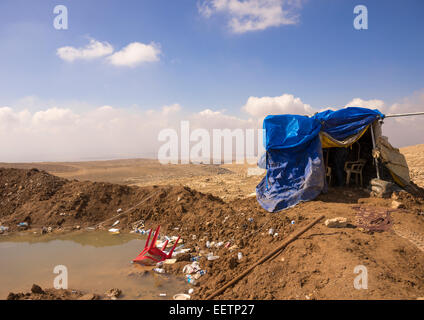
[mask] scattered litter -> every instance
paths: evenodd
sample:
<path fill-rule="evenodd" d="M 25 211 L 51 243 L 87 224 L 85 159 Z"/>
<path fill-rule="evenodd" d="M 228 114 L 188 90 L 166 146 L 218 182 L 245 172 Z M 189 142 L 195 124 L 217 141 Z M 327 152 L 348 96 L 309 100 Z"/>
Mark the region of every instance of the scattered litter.
<path fill-rule="evenodd" d="M 188 248 L 185 249 L 175 250 L 172 255 L 172 257 L 175 257 L 181 254 L 190 252 L 190 249 Z"/>
<path fill-rule="evenodd" d="M 210 261 L 212 261 L 216 260 L 220 258 L 219 256 L 208 256 L 208 258 L 206 258 Z"/>
<path fill-rule="evenodd" d="M 274 233 L 274 235 L 272 236 L 277 237 L 278 235 L 278 233 Z"/>
<path fill-rule="evenodd" d="M 113 227 L 119 224 L 120 221 L 118 220 L 114 222 L 112 226 Z"/>
<path fill-rule="evenodd" d="M 110 233 L 115 234 L 119 234 L 120 232 L 120 230 L 115 228 L 112 228 L 108 230 Z"/>
<path fill-rule="evenodd" d="M 123 211 L 120 207 L 117 211 L 117 213 L 121 213 Z"/>
<path fill-rule="evenodd" d="M 268 232 L 268 234 L 272 236 L 274 234 L 275 230 L 272 228 L 270 228 Z"/>
<path fill-rule="evenodd" d="M 227 248 L 229 248 L 231 244 L 231 242 L 227 242 L 224 247 Z"/>
<path fill-rule="evenodd" d="M 173 299 L 176 300 L 190 300 L 191 296 L 187 294 L 177 294 L 173 296 Z"/>
<path fill-rule="evenodd" d="M 238 256 L 237 254 L 238 260 L 240 260 L 244 257 L 243 256 L 242 252 L 238 252 Z"/>
<path fill-rule="evenodd" d="M 294 225 L 295 223 L 294 219 L 293 221 L 292 219 L 291 224 Z"/>
<path fill-rule="evenodd" d="M 252 223 L 254 220 L 253 218 L 249 218 L 248 221 Z"/>
<path fill-rule="evenodd" d="M 8 231 L 9 229 L 9 227 L 5 226 L 0 226 L 0 234 L 1 234 Z"/>
<path fill-rule="evenodd" d="M 347 226 L 348 225 L 347 218 L 341 217 L 337 217 L 332 219 L 328 219 L 325 221 L 325 225 L 330 228 L 343 228 Z"/>
<path fill-rule="evenodd" d="M 193 285 L 197 285 L 197 281 L 193 278 L 192 277 L 188 277 L 187 282 Z"/>
<path fill-rule="evenodd" d="M 172 264 L 176 263 L 177 259 L 166 259 L 164 262 L 164 264 Z"/>
<path fill-rule="evenodd" d="M 188 264 L 184 266 L 182 272 L 186 274 L 191 274 L 199 271 L 200 270 L 201 270 L 199 263 L 196 261 L 195 260 L 192 264 Z"/>
<path fill-rule="evenodd" d="M 164 297 L 166 297 L 167 294 L 165 293 L 160 293 L 159 296 Z"/>
<path fill-rule="evenodd" d="M 215 244 L 216 249 L 217 248 L 221 247 L 224 243 L 225 242 L 219 242 Z"/>
<path fill-rule="evenodd" d="M 29 226 L 27 222 L 22 222 L 17 225 L 20 229 L 26 230 L 27 229 L 28 229 Z"/>
<path fill-rule="evenodd" d="M 157 272 L 155 273 L 160 273 L 161 274 L 165 273 L 165 269 L 161 268 L 154 268 L 153 271 Z"/>
<path fill-rule="evenodd" d="M 191 287 L 188 291 L 189 294 L 193 294 L 194 293 L 194 289 L 192 288 Z"/>

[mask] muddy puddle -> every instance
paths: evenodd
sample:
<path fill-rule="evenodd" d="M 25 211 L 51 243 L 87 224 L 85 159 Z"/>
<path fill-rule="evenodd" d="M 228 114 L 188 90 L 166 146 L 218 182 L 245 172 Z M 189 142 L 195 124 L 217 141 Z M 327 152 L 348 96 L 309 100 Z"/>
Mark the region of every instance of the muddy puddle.
<path fill-rule="evenodd" d="M 172 299 L 173 295 L 187 290 L 188 286 L 183 277 L 178 277 L 147 272 L 143 274 L 144 269 L 149 271 L 152 267 L 144 267 L 130 262 L 144 247 L 145 239 L 138 235 L 126 234 L 112 235 L 107 232 L 80 232 L 63 235 L 50 235 L 39 236 L 31 234 L 24 234 L 0 237 L 0 299 L 5 299 L 9 292 L 28 292 L 34 282 L 44 288 L 54 288 L 54 280 L 58 275 L 53 272 L 55 266 L 61 265 L 66 266 L 68 275 L 68 288 L 80 290 L 103 295 L 106 290 L 113 288 L 119 288 L 123 291 L 122 299 Z"/>

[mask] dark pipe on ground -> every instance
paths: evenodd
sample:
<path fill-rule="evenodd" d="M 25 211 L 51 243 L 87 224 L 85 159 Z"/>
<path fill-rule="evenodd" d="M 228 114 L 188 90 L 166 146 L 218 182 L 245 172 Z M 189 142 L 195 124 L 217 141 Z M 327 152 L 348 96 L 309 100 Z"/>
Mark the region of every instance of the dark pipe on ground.
<path fill-rule="evenodd" d="M 257 266 L 261 264 L 269 259 L 281 251 L 289 244 L 294 241 L 300 236 L 304 233 L 311 228 L 322 219 L 325 217 L 322 215 L 306 226 L 300 230 L 287 240 L 283 242 L 283 244 L 267 255 L 258 261 L 252 266 L 241 274 L 213 293 L 206 298 L 206 300 L 210 300 L 223 292 L 229 287 L 233 285 L 243 278 L 248 274 Z"/>

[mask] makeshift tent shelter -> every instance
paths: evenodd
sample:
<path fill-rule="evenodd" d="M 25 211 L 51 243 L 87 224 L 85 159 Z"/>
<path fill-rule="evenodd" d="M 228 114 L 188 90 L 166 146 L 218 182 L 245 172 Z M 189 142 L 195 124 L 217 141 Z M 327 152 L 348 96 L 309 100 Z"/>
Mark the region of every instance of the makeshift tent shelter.
<path fill-rule="evenodd" d="M 323 149 L 332 148 L 349 148 L 368 132 L 372 141 L 372 146 L 369 150 L 371 161 L 367 161 L 371 167 L 378 157 L 381 163 L 387 167 L 395 182 L 403 187 L 409 183 L 409 173 L 405 158 L 400 154 L 398 149 L 393 148 L 381 134 L 381 123 L 385 116 L 380 111 L 356 107 L 349 107 L 335 111 L 329 110 L 318 113 L 310 117 L 298 115 L 271 115 L 264 118 L 263 127 L 265 131 L 264 138 L 265 155 L 263 168 L 267 169 L 266 175 L 256 188 L 257 199 L 261 206 L 268 211 L 275 212 L 291 207 L 302 201 L 310 201 L 327 189 L 325 161 L 323 155 Z M 372 170 L 376 176 L 380 179 L 378 166 Z"/>

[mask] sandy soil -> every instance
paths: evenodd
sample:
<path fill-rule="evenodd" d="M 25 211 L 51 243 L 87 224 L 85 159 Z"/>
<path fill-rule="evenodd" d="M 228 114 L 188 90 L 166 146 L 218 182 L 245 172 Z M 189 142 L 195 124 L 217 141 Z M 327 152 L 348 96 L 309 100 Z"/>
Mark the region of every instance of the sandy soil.
<path fill-rule="evenodd" d="M 400 149 L 401 153 L 405 155 L 410 171 L 410 175 L 412 180 L 419 186 L 424 187 L 424 143 L 419 145 L 406 147 Z"/>

